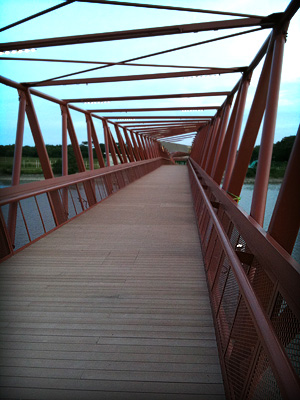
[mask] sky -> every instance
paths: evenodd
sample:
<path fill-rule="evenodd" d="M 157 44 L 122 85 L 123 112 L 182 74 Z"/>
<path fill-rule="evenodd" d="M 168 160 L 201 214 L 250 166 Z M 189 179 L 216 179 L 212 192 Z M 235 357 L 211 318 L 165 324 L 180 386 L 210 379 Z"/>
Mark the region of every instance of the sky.
<path fill-rule="evenodd" d="M 229 19 L 235 18 L 225 16 L 109 5 L 75 2 L 55 11 L 0 33 L 0 43 L 32 39 L 115 31 Z M 183 34 L 97 43 L 41 48 L 34 52 L 10 55 L 12 57 L 45 58 L 115 62 L 240 31 L 240 29 Z M 217 76 L 193 78 L 178 78 L 129 82 L 122 82 L 69 86 L 42 87 L 37 89 L 60 99 L 69 98 L 124 96 L 223 91 L 230 91 L 241 77 L 240 73 Z M 235 67 L 248 66 L 271 31 L 268 29 L 235 38 L 145 59 L 139 62 L 150 63 L 215 67 Z M 295 135 L 298 129 L 300 112 L 300 73 L 298 52 L 300 33 L 300 15 L 299 10 L 290 23 L 284 56 L 278 114 L 275 136 L 275 143 L 286 136 Z M 158 4 L 244 13 L 264 16 L 285 10 L 289 2 L 284 0 L 235 0 L 228 2 L 217 0 L 212 1 L 202 0 L 144 0 L 140 3 Z M 23 82 L 42 80 L 92 67 L 92 64 L 72 64 L 1 60 L 5 55 L 0 55 L 0 74 L 14 81 Z M 16 90 L 0 84 L 0 144 L 14 144 L 18 110 L 18 94 Z M 221 105 L 226 97 L 218 97 L 135 101 L 95 105 L 75 104 L 83 108 L 125 108 L 168 107 L 192 107 L 210 105 Z M 2 27 L 60 3 L 58 0 L 1 0 L 0 5 L 0 26 Z M 34 96 L 33 100 L 44 138 L 45 144 L 61 144 L 61 115 L 59 106 Z M 129 75 L 180 71 L 184 69 L 144 67 L 115 66 L 108 68 L 78 75 L 77 78 L 105 76 Z M 86 140 L 86 124 L 83 114 L 71 111 L 79 143 Z M 242 129 L 245 125 L 261 69 L 261 62 L 253 75 L 249 89 Z M 162 112 L 161 114 L 186 116 L 191 115 L 213 115 L 215 111 L 179 112 Z M 25 123 L 24 145 L 35 145 L 27 122 Z M 99 139 L 103 143 L 102 122 L 94 120 Z M 191 145 L 191 138 L 180 143 Z M 133 114 L 127 113 L 125 118 L 130 118 Z"/>

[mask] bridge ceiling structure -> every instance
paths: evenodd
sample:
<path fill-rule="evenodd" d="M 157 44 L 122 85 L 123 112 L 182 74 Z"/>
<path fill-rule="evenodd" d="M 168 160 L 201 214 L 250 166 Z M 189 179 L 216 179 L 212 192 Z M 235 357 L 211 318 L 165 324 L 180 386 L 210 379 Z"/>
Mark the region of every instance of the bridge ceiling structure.
<path fill-rule="evenodd" d="M 225 103 L 230 101 L 237 91 L 241 77 L 251 74 L 264 56 L 267 45 L 266 40 L 271 30 L 279 20 L 281 14 L 261 15 L 254 13 L 209 10 L 183 6 L 117 1 L 82 1 L 66 1 L 50 7 L 26 17 L 16 8 L 16 13 L 21 18 L 3 27 L 0 32 L 4 42 L 0 44 L 0 60 L 11 72 L 9 78 L 22 83 L 33 94 L 39 94 L 35 91 L 42 87 L 43 93 L 61 99 L 70 109 L 81 108 L 93 118 L 101 118 L 111 126 L 125 127 L 129 131 L 139 135 L 146 135 L 156 140 L 181 141 L 191 142 L 200 128 L 208 124 L 221 113 Z M 244 40 L 247 36 L 249 45 L 245 50 Z M 262 48 L 256 56 L 259 42 Z M 27 49 L 38 50 L 28 54 Z M 103 32 L 104 27 L 112 29 Z M 154 27 L 146 27 L 152 22 Z"/>

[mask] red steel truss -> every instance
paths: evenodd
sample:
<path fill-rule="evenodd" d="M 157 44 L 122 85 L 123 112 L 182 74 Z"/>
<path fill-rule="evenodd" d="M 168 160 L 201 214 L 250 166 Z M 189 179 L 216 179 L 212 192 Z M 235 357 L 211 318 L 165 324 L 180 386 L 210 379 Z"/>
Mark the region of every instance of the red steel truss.
<path fill-rule="evenodd" d="M 101 77 L 70 78 L 87 70 L 38 81 L 18 83 L 0 76 L 0 83 L 15 89 L 19 96 L 19 104 L 12 178 L 12 186 L 0 190 L 0 258 L 4 260 L 87 210 L 130 183 L 164 164 L 174 164 L 174 160 L 185 160 L 189 154 L 188 165 L 196 217 L 205 265 L 227 398 L 236 400 L 261 398 L 288 399 L 292 400 L 300 398 L 299 364 L 300 360 L 300 266 L 291 256 L 300 226 L 300 128 L 297 135 L 274 211 L 267 232 L 263 228 L 266 200 L 276 122 L 284 48 L 289 22 L 299 8 L 299 1 L 293 0 L 283 13 L 273 14 L 267 17 L 215 11 L 118 1 L 80 0 L 83 2 L 190 12 L 229 15 L 236 19 L 122 31 L 0 43 L 1 52 L 33 47 L 38 48 L 170 35 L 225 29 L 253 27 L 272 30 L 250 65 L 227 68 L 219 67 L 180 66 L 172 64 L 139 64 L 130 62 L 144 58 L 243 34 L 243 32 L 117 62 L 50 59 L 34 59 L 38 62 L 94 63 L 102 65 L 88 71 L 119 65 L 136 66 L 189 68 L 185 71 Z M 116 82 L 124 82 L 232 74 L 243 74 L 231 91 L 183 93 L 161 93 L 136 95 L 84 97 L 59 99 L 39 91 L 33 87 L 49 87 Z M 54 176 L 37 113 L 32 99 L 35 95 L 61 108 L 62 169 L 60 178 Z M 23 138 L 26 115 L 29 124 L 45 180 L 37 182 L 20 185 Z M 173 103 L 165 107 L 113 108 L 89 108 L 96 103 L 218 97 L 222 97 L 222 104 L 193 107 L 173 107 Z M 262 124 L 262 137 L 250 215 L 246 214 L 237 204 L 245 179 L 250 159 Z M 89 158 L 86 166 L 81 152 L 71 111 L 84 114 Z M 242 137 L 240 138 L 249 85 L 253 72 L 262 60 L 263 65 Z M 161 145 L 160 140 L 174 142 L 193 137 L 191 153 L 176 152 L 172 155 Z M 68 175 L 68 135 L 71 142 L 78 170 L 77 174 Z M 74 2 L 67 2 L 2 28 L 5 30 Z M 105 148 L 103 153 L 99 141 L 99 121 L 101 121 Z M 215 114 L 201 116 L 199 110 L 216 110 Z M 182 116 L 178 111 L 193 111 L 194 115 Z M 31 218 L 34 213 L 38 221 L 33 230 Z M 87 108 L 78 108 L 74 103 L 87 103 Z M 3 57 L 2 60 L 11 61 L 13 57 Z"/>

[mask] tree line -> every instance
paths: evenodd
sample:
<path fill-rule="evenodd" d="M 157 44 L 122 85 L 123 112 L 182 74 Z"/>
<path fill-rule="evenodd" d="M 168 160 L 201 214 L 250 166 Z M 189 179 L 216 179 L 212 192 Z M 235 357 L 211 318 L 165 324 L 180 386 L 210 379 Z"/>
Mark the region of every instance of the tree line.
<path fill-rule="evenodd" d="M 46 147 L 49 158 L 61 158 L 62 154 L 62 145 L 46 145 Z M 14 151 L 15 145 L 0 145 L 0 157 L 14 157 Z M 22 157 L 38 157 L 37 149 L 33 146 L 23 146 L 22 151 Z M 80 144 L 80 148 L 83 158 L 88 158 L 88 149 L 87 142 L 83 142 Z M 103 154 L 105 157 L 105 144 L 101 143 L 100 146 Z M 72 145 L 68 145 L 68 153 L 73 151 Z M 93 154 L 96 159 L 96 153 L 94 148 L 93 150 Z"/>

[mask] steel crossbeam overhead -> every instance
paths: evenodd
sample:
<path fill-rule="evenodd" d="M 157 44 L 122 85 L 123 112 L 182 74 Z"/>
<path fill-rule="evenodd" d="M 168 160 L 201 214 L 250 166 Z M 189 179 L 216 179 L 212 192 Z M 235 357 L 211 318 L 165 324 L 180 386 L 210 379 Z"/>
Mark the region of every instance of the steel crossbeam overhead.
<path fill-rule="evenodd" d="M 141 116 L 135 116 L 127 117 L 123 115 L 115 116 L 116 115 L 108 117 L 111 120 L 119 119 L 132 120 L 130 121 L 137 119 L 149 120 L 153 119 L 162 120 L 166 119 L 167 120 L 189 120 L 193 119 L 198 120 L 209 120 L 213 118 L 213 116 L 201 116 L 197 115 L 189 116 L 174 116 L 170 115 L 166 116 L 145 116 L 147 115 Z M 106 117 L 101 117 L 104 118 Z"/>
<path fill-rule="evenodd" d="M 154 95 L 134 96 L 112 97 L 85 98 L 77 99 L 64 99 L 63 101 L 67 103 L 80 103 L 103 102 L 123 101 L 144 100 L 150 100 L 178 98 L 188 98 L 199 97 L 222 96 L 227 96 L 232 92 L 226 91 L 219 92 L 214 92 L 192 93 L 168 94 Z"/>
<path fill-rule="evenodd" d="M 22 61 L 39 62 L 70 63 L 90 64 L 111 65 L 119 65 L 119 63 L 105 61 L 85 61 L 77 60 L 55 59 L 36 58 L 20 57 L 16 58 L 14 57 L 0 57 L 0 61 L 6 60 L 7 61 Z M 121 66 L 135 66 L 149 67 L 168 68 L 175 68 L 198 69 L 215 69 L 215 67 L 199 66 L 176 65 L 172 64 L 159 64 L 141 63 L 137 63 L 122 61 Z M 75 101 L 78 99 L 76 99 L 67 102 L 83 102 L 81 101 Z"/>
<path fill-rule="evenodd" d="M 82 2 L 95 3 L 111 5 L 125 6 L 136 7 L 147 8 L 167 10 L 176 11 L 184 11 L 198 13 L 204 13 L 222 15 L 248 17 L 262 18 L 264 17 L 250 14 L 245 14 L 230 12 L 210 10 L 190 8 L 184 7 L 179 7 L 160 5 L 156 5 L 139 3 L 119 1 L 107 0 L 76 0 Z"/>
<path fill-rule="evenodd" d="M 109 41 L 129 39 L 150 37 L 159 36 L 208 31 L 213 31 L 223 29 L 227 29 L 248 27 L 259 26 L 265 28 L 269 28 L 274 26 L 274 20 L 271 18 L 261 18 L 251 17 L 249 18 L 245 18 L 229 20 L 198 23 L 159 27 L 121 31 L 101 33 L 92 34 L 40 39 L 0 43 L 0 51 L 20 50 L 26 48 L 38 48 L 86 43 L 103 42 Z"/>
<path fill-rule="evenodd" d="M 35 86 L 59 86 L 63 85 L 86 84 L 96 83 L 119 82 L 134 81 L 138 80 L 161 79 L 183 77 L 217 75 L 225 74 L 230 73 L 241 73 L 245 71 L 247 67 L 235 67 L 233 68 L 222 68 L 211 70 L 191 71 L 187 71 L 166 73 L 148 74 L 138 75 L 116 76 L 107 77 L 89 78 L 67 79 L 43 81 L 39 82 L 24 82 L 23 84 L 30 87 Z"/>
<path fill-rule="evenodd" d="M 128 113 L 133 112 L 142 112 L 163 111 L 189 111 L 189 110 L 193 111 L 200 110 L 198 111 L 205 110 L 213 110 L 218 109 L 221 107 L 219 106 L 200 106 L 198 107 L 174 107 L 154 108 L 139 108 L 129 109 L 131 108 L 125 109 L 89 109 L 86 111 L 91 112 L 111 113 L 120 112 L 124 112 Z"/>

